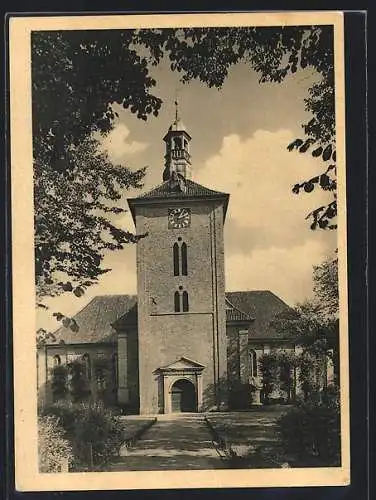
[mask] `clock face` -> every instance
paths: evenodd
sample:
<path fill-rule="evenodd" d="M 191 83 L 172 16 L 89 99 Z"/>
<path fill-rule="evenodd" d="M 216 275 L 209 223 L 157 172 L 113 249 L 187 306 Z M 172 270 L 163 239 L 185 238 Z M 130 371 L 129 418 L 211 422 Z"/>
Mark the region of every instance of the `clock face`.
<path fill-rule="evenodd" d="M 168 220 L 169 228 L 174 229 L 179 229 L 189 227 L 191 218 L 190 208 L 175 208 L 173 209 L 169 209 L 168 214 Z"/>

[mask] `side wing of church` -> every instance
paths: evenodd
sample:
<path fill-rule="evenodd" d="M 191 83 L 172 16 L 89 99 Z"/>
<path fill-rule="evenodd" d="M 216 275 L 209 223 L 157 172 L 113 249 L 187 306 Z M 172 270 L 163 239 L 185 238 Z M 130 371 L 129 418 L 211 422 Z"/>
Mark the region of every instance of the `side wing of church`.
<path fill-rule="evenodd" d="M 63 364 L 67 365 L 77 358 L 84 360 L 93 399 L 102 399 L 110 405 L 118 405 L 130 412 L 145 414 L 206 411 L 215 408 L 247 408 L 250 403 L 250 387 L 256 385 L 259 377 L 258 361 L 261 355 L 277 347 L 292 350 L 296 349 L 292 339 L 283 338 L 272 328 L 272 320 L 276 314 L 288 309 L 287 305 L 270 291 L 225 292 L 224 253 L 224 227 L 230 195 L 209 189 L 191 180 L 190 136 L 177 115 L 164 138 L 166 149 L 163 182 L 146 194 L 127 200 L 138 235 L 145 235 L 137 244 L 137 296 L 120 295 L 95 297 L 75 318 L 80 328 L 76 334 L 63 326 L 55 332 L 56 342 L 42 345 L 38 350 L 38 385 L 40 398 L 45 401 L 52 399 L 51 374 L 54 367 Z"/>

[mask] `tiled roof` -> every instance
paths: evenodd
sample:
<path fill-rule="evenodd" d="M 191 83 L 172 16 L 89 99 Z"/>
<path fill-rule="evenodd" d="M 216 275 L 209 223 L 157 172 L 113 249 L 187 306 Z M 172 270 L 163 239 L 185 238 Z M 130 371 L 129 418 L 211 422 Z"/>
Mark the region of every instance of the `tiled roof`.
<path fill-rule="evenodd" d="M 272 292 L 267 290 L 263 291 L 255 291 L 226 292 L 226 298 L 235 306 L 251 315 L 255 319 L 251 328 L 251 338 L 269 339 L 272 338 L 282 338 L 286 337 L 273 328 L 272 322 L 277 314 L 290 309 L 290 307 Z"/>
<path fill-rule="evenodd" d="M 136 198 L 136 200 L 142 199 L 171 198 L 176 198 L 178 199 L 183 198 L 202 197 L 204 198 L 209 197 L 228 196 L 228 194 L 213 190 L 206 187 L 191 180 L 187 179 L 185 182 L 186 189 L 183 191 L 175 190 L 171 190 L 169 180 L 164 182 L 148 192 L 143 194 Z"/>
<path fill-rule="evenodd" d="M 81 310 L 74 317 L 79 327 L 78 332 L 74 332 L 69 328 L 61 327 L 54 333 L 57 344 L 61 341 L 67 344 L 94 343 L 112 341 L 116 336 L 116 332 L 112 325 L 118 318 L 122 316 L 136 304 L 137 299 L 137 295 L 103 295 L 94 298 Z"/>
<path fill-rule="evenodd" d="M 54 334 L 56 338 L 56 343 L 62 341 L 67 344 L 110 342 L 116 338 L 116 329 L 121 329 L 121 326 L 137 325 L 137 295 L 106 295 L 95 297 L 80 311 L 74 317 L 79 327 L 79 332 L 73 332 L 70 328 L 60 327 Z M 283 338 L 280 334 L 276 332 L 271 323 L 276 314 L 290 309 L 288 305 L 270 291 L 242 291 L 238 292 L 226 292 L 226 317 L 227 321 L 251 323 L 252 338 Z"/>
<path fill-rule="evenodd" d="M 136 325 L 137 327 L 138 319 L 138 308 L 137 301 L 124 315 L 120 316 L 117 320 L 112 323 L 112 326 L 117 330 L 121 330 L 123 326 L 124 327 L 132 325 L 132 326 Z"/>
<path fill-rule="evenodd" d="M 254 318 L 253 319 L 251 315 L 245 313 L 231 303 L 227 297 L 226 298 L 226 321 L 229 322 L 241 322 L 250 323 Z"/>

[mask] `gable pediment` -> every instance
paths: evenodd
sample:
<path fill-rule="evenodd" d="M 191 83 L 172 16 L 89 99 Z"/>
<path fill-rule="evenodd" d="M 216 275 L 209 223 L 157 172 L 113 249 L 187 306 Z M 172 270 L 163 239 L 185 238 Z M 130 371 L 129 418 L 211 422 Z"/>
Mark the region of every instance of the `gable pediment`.
<path fill-rule="evenodd" d="M 205 368 L 205 366 L 198 362 L 190 359 L 186 357 L 182 357 L 170 364 L 159 368 L 159 370 L 166 371 L 192 370 L 201 370 Z"/>

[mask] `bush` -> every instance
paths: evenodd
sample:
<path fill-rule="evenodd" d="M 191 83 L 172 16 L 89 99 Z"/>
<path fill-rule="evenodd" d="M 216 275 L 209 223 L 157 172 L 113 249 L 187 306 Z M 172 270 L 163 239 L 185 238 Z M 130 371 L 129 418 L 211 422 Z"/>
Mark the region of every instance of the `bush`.
<path fill-rule="evenodd" d="M 277 421 L 277 426 L 283 449 L 291 466 L 300 467 L 306 467 L 315 466 L 320 467 L 340 465 L 340 420 L 339 405 L 335 404 L 329 404 L 323 397 L 321 402 L 316 403 L 310 402 L 304 402 L 286 413 Z"/>
<path fill-rule="evenodd" d="M 65 467 L 69 467 L 73 460 L 73 454 L 70 442 L 66 439 L 64 430 L 56 416 L 50 415 L 45 415 L 38 418 L 38 441 L 39 463 L 39 469 L 41 473 L 61 472 Z"/>
<path fill-rule="evenodd" d="M 112 456 L 117 455 L 122 442 L 122 437 L 124 433 L 124 429 L 122 425 L 111 411 L 99 403 L 79 403 L 75 404 L 62 401 L 45 410 L 46 414 L 51 415 L 58 418 L 72 443 L 73 450 L 75 457 L 75 466 L 82 467 L 80 466 L 91 467 L 104 465 Z"/>
<path fill-rule="evenodd" d="M 66 367 L 62 365 L 57 366 L 53 367 L 52 372 L 51 388 L 52 390 L 54 401 L 56 401 L 65 397 L 67 393 L 68 389 L 67 384 L 67 376 L 68 372 Z"/>
<path fill-rule="evenodd" d="M 68 366 L 70 374 L 69 388 L 71 397 L 74 402 L 78 402 L 86 399 L 91 395 L 90 383 L 88 379 L 87 374 L 85 363 L 81 359 L 77 359 L 71 362 L 70 362 Z"/>

